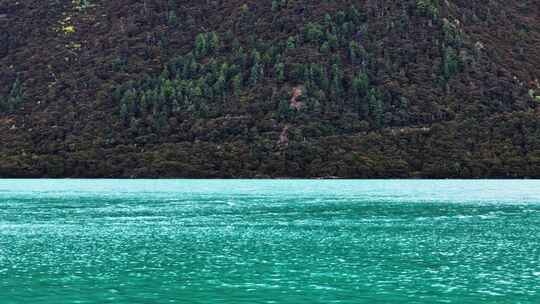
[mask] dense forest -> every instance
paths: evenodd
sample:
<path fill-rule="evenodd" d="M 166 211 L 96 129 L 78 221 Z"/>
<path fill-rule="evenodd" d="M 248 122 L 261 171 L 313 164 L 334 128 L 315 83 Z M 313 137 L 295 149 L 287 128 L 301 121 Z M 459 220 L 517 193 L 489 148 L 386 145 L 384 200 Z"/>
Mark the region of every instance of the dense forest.
<path fill-rule="evenodd" d="M 77 0 L 0 0 L 0 177 L 141 177 L 232 178 L 237 177 L 382 178 L 399 177 L 430 178 L 497 178 L 540 177 L 540 1 L 390 0 Z"/>

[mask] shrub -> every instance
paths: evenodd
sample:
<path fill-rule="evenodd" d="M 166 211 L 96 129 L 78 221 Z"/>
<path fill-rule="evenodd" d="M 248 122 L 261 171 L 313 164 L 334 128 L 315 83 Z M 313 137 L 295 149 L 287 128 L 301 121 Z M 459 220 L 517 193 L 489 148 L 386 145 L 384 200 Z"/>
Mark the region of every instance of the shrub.
<path fill-rule="evenodd" d="M 416 5 L 418 9 L 421 13 L 430 17 L 434 19 L 438 18 L 440 14 L 439 7 L 439 1 L 437 0 L 416 0 Z"/>
<path fill-rule="evenodd" d="M 17 78 L 11 87 L 10 91 L 7 96 L 3 98 L 0 95 L 0 112 L 11 112 L 18 108 L 22 104 L 24 97 L 22 85 L 19 79 Z"/>

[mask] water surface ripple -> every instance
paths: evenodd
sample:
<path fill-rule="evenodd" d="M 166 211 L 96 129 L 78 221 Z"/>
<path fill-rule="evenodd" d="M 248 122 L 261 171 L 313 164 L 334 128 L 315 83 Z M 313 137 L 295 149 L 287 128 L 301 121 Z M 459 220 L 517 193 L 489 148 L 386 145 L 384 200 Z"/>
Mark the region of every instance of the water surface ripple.
<path fill-rule="evenodd" d="M 342 181 L 152 180 L 0 180 L 0 303 L 292 303 L 540 303 L 540 181 Z"/>

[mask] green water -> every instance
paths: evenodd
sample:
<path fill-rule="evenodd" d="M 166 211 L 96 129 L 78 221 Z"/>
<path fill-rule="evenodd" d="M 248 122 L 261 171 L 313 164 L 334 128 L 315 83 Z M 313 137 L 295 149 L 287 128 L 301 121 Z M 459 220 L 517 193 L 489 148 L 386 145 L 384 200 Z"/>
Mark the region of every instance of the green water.
<path fill-rule="evenodd" d="M 0 303 L 362 303 L 540 303 L 540 181 L 234 181 L 170 180 L 166 181 L 72 180 L 0 180 Z"/>

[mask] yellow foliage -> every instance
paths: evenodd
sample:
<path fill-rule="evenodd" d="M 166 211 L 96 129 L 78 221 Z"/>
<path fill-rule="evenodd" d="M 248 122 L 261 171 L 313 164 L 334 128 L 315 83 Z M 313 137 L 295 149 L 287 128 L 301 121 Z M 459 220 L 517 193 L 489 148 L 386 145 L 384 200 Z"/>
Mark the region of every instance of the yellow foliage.
<path fill-rule="evenodd" d="M 62 27 L 63 32 L 67 34 L 70 34 L 75 32 L 75 27 L 72 25 L 68 25 L 70 26 L 66 26 Z"/>
<path fill-rule="evenodd" d="M 81 49 L 82 45 L 79 43 L 71 42 L 68 44 L 66 44 L 66 48 L 73 50 L 77 50 Z"/>

